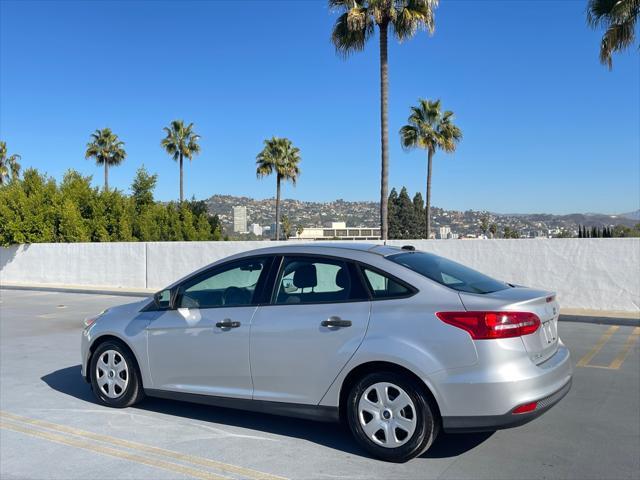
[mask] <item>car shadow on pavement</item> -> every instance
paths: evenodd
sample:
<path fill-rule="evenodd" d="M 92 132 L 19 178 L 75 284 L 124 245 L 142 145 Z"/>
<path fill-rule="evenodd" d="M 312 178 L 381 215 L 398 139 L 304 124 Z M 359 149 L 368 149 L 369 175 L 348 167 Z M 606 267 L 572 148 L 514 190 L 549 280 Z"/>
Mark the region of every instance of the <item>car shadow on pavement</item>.
<path fill-rule="evenodd" d="M 146 398 L 144 401 L 132 408 L 190 419 L 233 426 L 301 439 L 354 455 L 370 458 L 368 454 L 356 444 L 347 428 L 339 424 L 287 418 L 267 414 L 202 405 L 185 402 L 155 398 Z M 90 386 L 80 376 L 80 364 L 52 372 L 40 378 L 52 389 L 86 402 L 97 403 Z M 478 434 L 456 435 L 442 434 L 429 451 L 422 455 L 422 458 L 445 458 L 457 456 L 476 447 L 490 437 L 493 432 Z"/>

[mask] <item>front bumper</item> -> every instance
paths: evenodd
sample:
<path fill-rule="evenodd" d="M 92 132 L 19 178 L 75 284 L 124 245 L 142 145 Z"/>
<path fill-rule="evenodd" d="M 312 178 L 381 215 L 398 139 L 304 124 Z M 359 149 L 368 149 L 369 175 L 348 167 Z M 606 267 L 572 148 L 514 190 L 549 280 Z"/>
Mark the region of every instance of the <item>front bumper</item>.
<path fill-rule="evenodd" d="M 569 379 L 567 383 L 557 391 L 548 396 L 538 400 L 536 409 L 530 412 L 521 414 L 516 414 L 508 413 L 503 415 L 483 416 L 478 416 L 442 417 L 443 429 L 448 433 L 461 433 L 491 431 L 515 427 L 523 425 L 537 418 L 551 408 L 563 398 L 569 391 L 573 380 Z"/>

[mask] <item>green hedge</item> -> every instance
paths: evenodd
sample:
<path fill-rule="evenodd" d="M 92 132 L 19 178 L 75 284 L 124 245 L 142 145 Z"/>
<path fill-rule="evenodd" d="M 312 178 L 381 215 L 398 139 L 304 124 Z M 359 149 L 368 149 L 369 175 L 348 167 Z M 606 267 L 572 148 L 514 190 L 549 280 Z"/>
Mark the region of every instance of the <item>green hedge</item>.
<path fill-rule="evenodd" d="M 32 169 L 26 170 L 22 179 L 15 179 L 0 188 L 0 244 L 7 246 L 15 244 L 51 242 L 165 241 L 220 240 L 222 236 L 221 226 L 217 216 L 209 216 L 203 201 L 195 201 L 160 203 L 153 199 L 157 176 L 151 175 L 141 166 L 131 187 L 132 195 L 127 195 L 117 190 L 104 191 L 91 185 L 91 176 L 84 177 L 76 171 L 70 169 L 58 185 L 54 179 Z"/>

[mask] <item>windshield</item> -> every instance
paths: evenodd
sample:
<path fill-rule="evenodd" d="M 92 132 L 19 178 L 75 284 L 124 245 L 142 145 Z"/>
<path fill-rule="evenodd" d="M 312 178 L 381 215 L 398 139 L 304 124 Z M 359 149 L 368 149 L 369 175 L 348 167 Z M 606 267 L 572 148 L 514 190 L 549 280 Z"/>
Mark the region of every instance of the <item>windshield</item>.
<path fill-rule="evenodd" d="M 464 292 L 484 294 L 506 289 L 510 287 L 506 283 L 498 281 L 477 271 L 442 257 L 433 254 L 421 252 L 410 252 L 392 255 L 387 258 L 441 284 L 453 289 Z"/>

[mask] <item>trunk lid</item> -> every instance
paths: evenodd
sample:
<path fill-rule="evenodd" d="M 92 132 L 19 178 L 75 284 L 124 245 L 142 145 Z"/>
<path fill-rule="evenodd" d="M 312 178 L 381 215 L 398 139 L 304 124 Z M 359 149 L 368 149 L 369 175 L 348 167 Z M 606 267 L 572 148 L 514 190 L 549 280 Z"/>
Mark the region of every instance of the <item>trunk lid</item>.
<path fill-rule="evenodd" d="M 486 294 L 475 294 L 462 292 L 459 294 L 466 311 L 518 311 L 534 313 L 539 317 L 541 324 L 536 332 L 520 337 L 530 358 L 534 363 L 539 364 L 551 357 L 557 351 L 558 343 L 557 323 L 559 316 L 559 306 L 557 302 L 555 293 L 523 287 L 514 287 Z"/>

